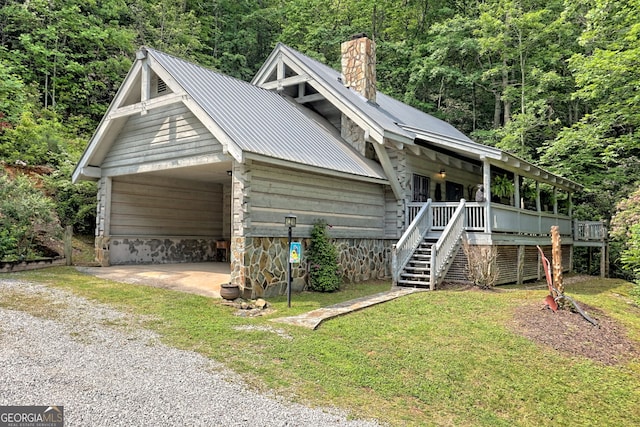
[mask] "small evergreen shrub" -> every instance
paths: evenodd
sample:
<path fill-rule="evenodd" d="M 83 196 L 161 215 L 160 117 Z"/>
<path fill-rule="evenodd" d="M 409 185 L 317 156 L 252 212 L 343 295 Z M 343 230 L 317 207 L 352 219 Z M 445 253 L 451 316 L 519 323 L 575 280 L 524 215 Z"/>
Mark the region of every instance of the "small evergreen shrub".
<path fill-rule="evenodd" d="M 312 291 L 323 292 L 332 292 L 338 290 L 341 283 L 341 279 L 339 274 L 338 255 L 337 250 L 330 240 L 328 233 L 326 220 L 317 220 L 314 224 L 311 233 L 311 238 L 308 257 L 309 262 L 310 288 Z"/>

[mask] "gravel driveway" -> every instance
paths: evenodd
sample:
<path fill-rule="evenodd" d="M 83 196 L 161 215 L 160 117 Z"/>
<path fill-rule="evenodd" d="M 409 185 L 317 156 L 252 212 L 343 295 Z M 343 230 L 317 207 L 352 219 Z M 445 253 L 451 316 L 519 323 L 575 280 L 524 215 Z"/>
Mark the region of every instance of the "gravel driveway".
<path fill-rule="evenodd" d="M 25 312 L 0 308 L 0 405 L 63 405 L 65 414 L 65 426 L 377 426 L 373 421 L 347 420 L 346 415 L 336 410 L 312 408 L 287 402 L 275 396 L 261 394 L 251 390 L 235 375 L 220 364 L 195 353 L 175 349 L 162 344 L 156 334 L 139 326 L 136 319 L 103 305 L 83 299 L 67 292 L 37 284 L 0 278 L 0 296 L 16 293 L 34 301 L 46 300 L 51 315 L 46 318 L 33 316 Z"/>

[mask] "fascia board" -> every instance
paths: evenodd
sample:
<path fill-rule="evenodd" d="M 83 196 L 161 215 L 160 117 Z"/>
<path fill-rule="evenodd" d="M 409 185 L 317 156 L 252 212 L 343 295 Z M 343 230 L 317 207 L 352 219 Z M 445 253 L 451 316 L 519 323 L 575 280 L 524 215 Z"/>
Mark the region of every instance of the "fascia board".
<path fill-rule="evenodd" d="M 317 173 L 324 175 L 332 176 L 366 182 L 370 182 L 385 185 L 389 185 L 389 180 L 367 176 L 351 174 L 344 172 L 324 168 L 275 158 L 254 153 L 245 153 L 244 157 L 247 160 L 259 161 L 265 163 L 288 168 Z"/>
<path fill-rule="evenodd" d="M 72 183 L 76 183 L 82 176 L 81 170 L 89 165 L 89 162 L 101 141 L 111 122 L 109 115 L 112 111 L 116 110 L 132 89 L 132 83 L 141 71 L 142 67 L 141 60 L 136 60 L 123 81 L 110 104 L 106 112 L 103 116 L 98 126 L 92 135 L 72 174 Z"/>

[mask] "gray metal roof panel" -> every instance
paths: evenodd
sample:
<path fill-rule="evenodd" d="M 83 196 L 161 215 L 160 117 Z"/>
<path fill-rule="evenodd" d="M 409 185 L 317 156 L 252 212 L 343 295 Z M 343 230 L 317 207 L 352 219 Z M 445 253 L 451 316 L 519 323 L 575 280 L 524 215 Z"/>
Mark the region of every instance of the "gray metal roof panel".
<path fill-rule="evenodd" d="M 369 102 L 359 94 L 345 86 L 341 80 L 341 73 L 328 66 L 313 59 L 283 44 L 278 45 L 291 54 L 311 70 L 335 91 L 345 97 L 362 111 L 382 126 L 385 130 L 415 139 L 415 134 L 401 125 L 406 125 L 433 133 L 444 137 L 462 140 L 467 142 L 471 141 L 468 137 L 453 126 L 446 122 L 392 98 L 378 91 L 376 97 L 376 105 Z"/>
<path fill-rule="evenodd" d="M 343 140 L 333 135 L 319 124 L 305 115 L 296 104 L 274 92 L 257 87 L 248 83 L 180 59 L 156 50 L 146 48 L 153 57 L 209 115 L 216 124 L 244 151 L 274 158 L 346 173 L 379 179 L 387 179 L 380 165 L 363 157 Z"/>

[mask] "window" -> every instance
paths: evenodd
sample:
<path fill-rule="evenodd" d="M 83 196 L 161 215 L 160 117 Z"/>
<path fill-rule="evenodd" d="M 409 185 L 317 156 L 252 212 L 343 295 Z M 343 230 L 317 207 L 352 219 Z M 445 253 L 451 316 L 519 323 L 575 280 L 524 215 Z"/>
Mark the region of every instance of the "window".
<path fill-rule="evenodd" d="M 412 202 L 426 202 L 430 196 L 429 191 L 429 178 L 421 175 L 413 174 L 413 195 Z"/>

